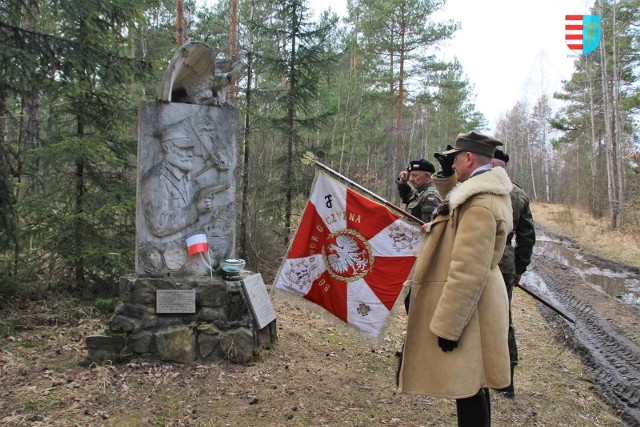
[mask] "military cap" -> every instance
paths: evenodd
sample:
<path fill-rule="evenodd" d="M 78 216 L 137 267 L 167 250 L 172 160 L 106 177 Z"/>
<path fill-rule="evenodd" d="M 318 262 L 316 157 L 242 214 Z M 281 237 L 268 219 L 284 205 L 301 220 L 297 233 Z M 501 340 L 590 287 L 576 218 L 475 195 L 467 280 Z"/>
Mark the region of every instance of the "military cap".
<path fill-rule="evenodd" d="M 411 172 L 412 171 L 423 171 L 433 173 L 435 173 L 435 167 L 432 163 L 425 159 L 421 159 L 419 160 L 415 160 L 410 162 L 407 168 L 407 171 Z"/>
<path fill-rule="evenodd" d="M 493 137 L 473 131 L 466 133 L 458 133 L 453 149 L 441 153 L 447 155 L 463 151 L 467 151 L 490 157 L 493 157 L 496 147 L 504 144 Z"/>
<path fill-rule="evenodd" d="M 503 161 L 504 163 L 508 163 L 509 159 L 509 155 L 503 152 L 502 150 L 496 149 L 493 157 L 496 159 Z"/>
<path fill-rule="evenodd" d="M 189 138 L 189 134 L 187 126 L 184 120 L 168 126 L 162 131 L 161 138 L 161 143 L 167 142 L 171 142 L 176 146 L 180 148 L 187 148 L 194 147 L 195 143 Z"/>

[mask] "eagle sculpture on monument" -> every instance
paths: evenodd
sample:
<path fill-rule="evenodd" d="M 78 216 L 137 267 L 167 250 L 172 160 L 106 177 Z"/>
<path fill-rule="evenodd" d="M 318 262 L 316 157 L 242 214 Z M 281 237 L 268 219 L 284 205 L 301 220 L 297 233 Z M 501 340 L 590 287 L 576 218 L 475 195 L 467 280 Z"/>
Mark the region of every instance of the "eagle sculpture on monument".
<path fill-rule="evenodd" d="M 211 105 L 223 105 L 226 101 L 227 90 L 235 84 L 243 75 L 248 66 L 245 62 L 236 57 L 230 59 L 218 58 L 218 53 L 205 43 L 201 42 L 190 41 L 181 46 L 174 55 L 157 88 L 156 101 Z"/>

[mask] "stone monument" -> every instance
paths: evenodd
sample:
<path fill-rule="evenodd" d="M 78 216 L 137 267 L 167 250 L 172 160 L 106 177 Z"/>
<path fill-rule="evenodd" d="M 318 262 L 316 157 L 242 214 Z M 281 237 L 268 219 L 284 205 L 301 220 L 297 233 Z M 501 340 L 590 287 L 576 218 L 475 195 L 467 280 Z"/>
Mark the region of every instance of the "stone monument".
<path fill-rule="evenodd" d="M 204 42 L 188 42 L 176 52 L 159 85 L 155 102 L 144 102 L 140 108 L 136 221 L 136 276 L 122 278 L 120 284 L 120 301 L 110 321 L 107 335 L 87 337 L 89 362 L 120 361 L 138 357 L 188 363 L 197 360 L 228 360 L 244 364 L 253 359 L 255 350 L 269 346 L 276 338 L 275 313 L 260 274 L 242 269 L 245 262 L 235 259 L 236 201 L 235 169 L 237 161 L 237 109 L 227 102 L 226 92 L 244 73 L 246 65 L 238 59 L 222 59 Z"/>

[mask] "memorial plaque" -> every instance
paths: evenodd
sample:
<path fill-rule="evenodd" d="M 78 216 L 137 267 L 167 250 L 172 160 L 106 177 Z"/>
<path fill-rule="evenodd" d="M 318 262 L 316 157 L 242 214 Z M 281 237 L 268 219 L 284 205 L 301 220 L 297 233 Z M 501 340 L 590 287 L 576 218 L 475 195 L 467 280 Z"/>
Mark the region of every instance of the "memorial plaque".
<path fill-rule="evenodd" d="M 257 273 L 244 279 L 242 282 L 250 304 L 251 309 L 260 330 L 276 319 L 276 314 L 262 278 L 261 274 Z"/>
<path fill-rule="evenodd" d="M 156 290 L 156 313 L 160 314 L 167 313 L 176 313 L 191 314 L 196 312 L 196 292 L 194 288 L 190 290 Z"/>

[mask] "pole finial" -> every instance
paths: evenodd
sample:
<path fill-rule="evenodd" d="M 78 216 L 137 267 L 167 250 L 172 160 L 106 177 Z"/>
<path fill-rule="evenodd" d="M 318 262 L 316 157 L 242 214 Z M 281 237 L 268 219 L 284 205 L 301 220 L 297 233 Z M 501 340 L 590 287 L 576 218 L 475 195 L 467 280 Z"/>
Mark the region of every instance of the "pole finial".
<path fill-rule="evenodd" d="M 308 165 L 310 165 L 316 162 L 316 155 L 309 151 L 306 151 L 301 160 L 303 164 Z"/>

